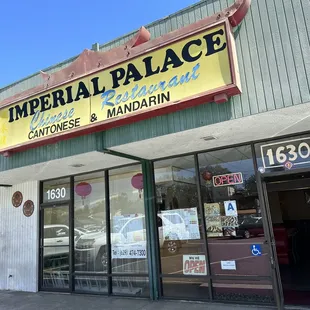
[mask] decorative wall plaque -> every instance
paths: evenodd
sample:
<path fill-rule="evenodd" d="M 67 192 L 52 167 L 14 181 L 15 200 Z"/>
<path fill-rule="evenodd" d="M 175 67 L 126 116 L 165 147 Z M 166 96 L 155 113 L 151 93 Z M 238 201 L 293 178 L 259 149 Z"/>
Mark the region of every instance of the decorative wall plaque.
<path fill-rule="evenodd" d="M 22 204 L 23 200 L 23 196 L 21 192 L 19 191 L 17 191 L 13 194 L 12 199 L 12 205 L 16 208 L 20 206 Z"/>
<path fill-rule="evenodd" d="M 34 205 L 33 201 L 29 200 L 28 200 L 24 203 L 23 208 L 23 212 L 26 217 L 30 217 L 33 213 L 34 211 Z"/>

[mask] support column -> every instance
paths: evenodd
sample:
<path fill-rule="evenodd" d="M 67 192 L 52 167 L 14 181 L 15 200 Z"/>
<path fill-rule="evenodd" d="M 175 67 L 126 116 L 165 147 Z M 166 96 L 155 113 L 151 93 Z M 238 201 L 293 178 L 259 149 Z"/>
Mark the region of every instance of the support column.
<path fill-rule="evenodd" d="M 157 300 L 159 296 L 159 281 L 158 258 L 158 247 L 156 218 L 155 201 L 154 179 L 153 174 L 153 165 L 151 162 L 143 160 L 142 163 L 143 183 L 144 187 L 144 193 L 145 215 L 147 235 L 147 249 L 148 265 L 149 275 L 150 297 L 153 300 Z"/>

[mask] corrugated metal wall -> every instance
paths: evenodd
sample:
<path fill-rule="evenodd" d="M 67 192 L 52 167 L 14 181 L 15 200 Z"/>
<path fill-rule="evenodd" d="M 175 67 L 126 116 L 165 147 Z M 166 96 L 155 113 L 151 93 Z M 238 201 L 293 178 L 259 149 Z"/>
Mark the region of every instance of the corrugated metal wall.
<path fill-rule="evenodd" d="M 0 290 L 36 291 L 37 291 L 38 275 L 38 238 L 39 234 L 38 221 L 39 212 L 38 197 L 38 182 L 29 182 L 22 184 L 13 186 L 12 188 L 0 188 L 0 207 L 1 211 L 0 218 Z M 12 196 L 15 191 L 21 191 L 24 198 L 24 202 L 29 199 L 34 202 L 35 208 L 33 215 L 29 217 L 24 216 L 22 206 L 15 208 L 12 205 Z"/>
<path fill-rule="evenodd" d="M 106 131 L 99 135 L 90 136 L 92 149 L 100 142 L 107 147 L 121 144 L 207 125 L 302 103 L 310 102 L 310 0 L 252 0 L 252 6 L 243 23 L 235 31 L 236 42 L 243 93 L 233 98 L 227 103 L 219 105 L 212 103 L 182 111 Z M 147 26 L 153 38 L 193 22 L 206 16 L 211 15 L 229 6 L 235 0 L 205 0 L 168 17 Z M 87 138 L 79 138 L 52 146 L 40 148 L 19 154 L 10 159 L 0 158 L 0 170 L 17 167 L 35 162 L 48 160 L 83 152 L 90 146 Z M 34 85 L 40 82 L 40 77 L 35 76 L 0 92 L 0 99 Z M 106 50 L 124 43 L 132 37 L 133 33 L 101 46 L 99 50 Z M 70 60 L 52 68 L 46 71 L 59 69 L 69 64 Z"/>

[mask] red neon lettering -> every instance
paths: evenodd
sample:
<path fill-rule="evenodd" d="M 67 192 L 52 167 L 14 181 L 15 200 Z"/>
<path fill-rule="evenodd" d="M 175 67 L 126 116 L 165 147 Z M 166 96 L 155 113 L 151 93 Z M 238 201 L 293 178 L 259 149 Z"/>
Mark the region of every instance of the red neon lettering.
<path fill-rule="evenodd" d="M 221 179 L 219 177 L 215 176 L 214 179 L 214 183 L 216 186 L 221 185 Z"/>
<path fill-rule="evenodd" d="M 237 184 L 243 183 L 242 174 L 240 173 L 233 173 L 231 174 L 215 176 L 214 175 L 213 180 L 214 186 L 221 186 Z"/>
<path fill-rule="evenodd" d="M 234 177 L 234 182 L 237 183 L 242 183 L 242 179 L 241 174 L 235 174 Z"/>
<path fill-rule="evenodd" d="M 223 175 L 222 177 L 221 175 L 221 183 L 222 185 L 226 184 L 228 178 L 227 175 Z"/>
<path fill-rule="evenodd" d="M 233 184 L 234 183 L 234 179 L 233 175 L 229 175 L 227 176 L 228 182 L 228 184 Z"/>

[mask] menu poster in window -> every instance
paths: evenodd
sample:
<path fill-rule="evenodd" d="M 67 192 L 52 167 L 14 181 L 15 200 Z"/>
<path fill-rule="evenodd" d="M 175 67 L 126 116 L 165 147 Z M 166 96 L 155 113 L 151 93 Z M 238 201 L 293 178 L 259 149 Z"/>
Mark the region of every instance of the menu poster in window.
<path fill-rule="evenodd" d="M 221 221 L 221 216 L 206 216 L 206 217 L 207 235 L 209 237 L 222 237 L 223 235 L 223 231 Z"/>
<path fill-rule="evenodd" d="M 208 216 L 219 216 L 220 214 L 220 204 L 218 203 L 204 203 L 204 207 L 205 215 Z"/>
<path fill-rule="evenodd" d="M 223 236 L 223 232 L 221 220 L 220 211 L 220 204 L 218 203 L 205 203 L 204 206 L 206 224 L 207 232 L 207 236 L 210 237 L 221 237 Z"/>
<path fill-rule="evenodd" d="M 200 239 L 200 234 L 198 222 L 197 208 L 184 208 L 186 209 L 166 210 L 161 212 L 161 217 L 163 221 L 163 233 L 165 240 L 175 240 L 173 239 L 182 240 L 187 240 Z"/>
<path fill-rule="evenodd" d="M 221 220 L 224 234 L 224 236 L 228 237 L 231 236 L 236 236 L 236 227 L 238 227 L 239 226 L 238 221 L 238 217 L 236 216 L 221 216 Z"/>

